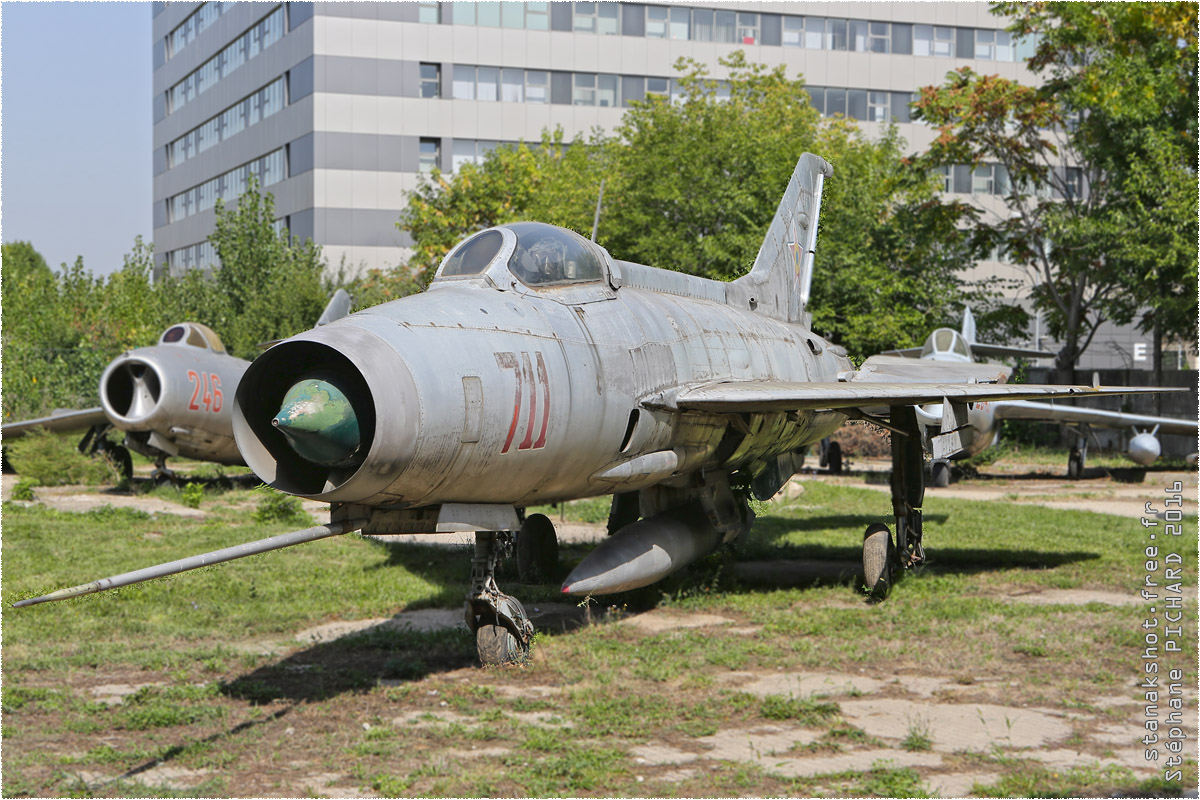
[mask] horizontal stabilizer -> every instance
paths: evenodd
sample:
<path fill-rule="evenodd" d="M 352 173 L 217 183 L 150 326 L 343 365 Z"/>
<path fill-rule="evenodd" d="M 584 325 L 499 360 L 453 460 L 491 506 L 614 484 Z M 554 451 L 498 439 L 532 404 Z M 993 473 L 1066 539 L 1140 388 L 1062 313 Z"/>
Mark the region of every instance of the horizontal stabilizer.
<path fill-rule="evenodd" d="M 1057 385 L 955 383 L 817 382 L 732 381 L 713 383 L 681 390 L 672 397 L 667 393 L 648 400 L 647 405 L 687 411 L 724 412 L 759 412 L 816 409 L 863 408 L 941 403 L 944 399 L 965 402 L 1130 394 L 1182 390 L 1147 388 L 1068 386 Z"/>
<path fill-rule="evenodd" d="M 1170 434 L 1195 435 L 1200 429 L 1200 422 L 1192 420 L 1126 413 L 1101 409 L 1027 401 L 1006 401 L 995 404 L 994 410 L 997 418 L 1085 424 L 1109 428 L 1133 427 L 1147 429 L 1158 426 L 1160 433 Z"/>
<path fill-rule="evenodd" d="M 897 349 L 881 351 L 880 355 L 893 356 L 901 356 L 909 358 L 919 358 L 923 351 L 923 347 L 913 347 L 911 348 Z"/>
<path fill-rule="evenodd" d="M 1036 359 L 1056 358 L 1056 353 L 1030 348 L 1011 347 L 1000 345 L 977 343 L 973 343 L 969 346 L 976 356 L 1004 357 Z"/>

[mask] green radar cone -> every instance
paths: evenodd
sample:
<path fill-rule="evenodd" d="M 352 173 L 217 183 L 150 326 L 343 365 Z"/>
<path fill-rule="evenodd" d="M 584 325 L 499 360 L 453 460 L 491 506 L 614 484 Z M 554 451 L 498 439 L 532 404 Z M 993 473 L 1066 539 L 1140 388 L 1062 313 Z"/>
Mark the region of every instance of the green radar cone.
<path fill-rule="evenodd" d="M 293 450 L 307 461 L 326 466 L 346 465 L 357 452 L 361 441 L 358 419 L 350 401 L 336 385 L 324 380 L 309 378 L 295 383 L 285 396 L 278 414 L 271 424 L 284 434 Z"/>

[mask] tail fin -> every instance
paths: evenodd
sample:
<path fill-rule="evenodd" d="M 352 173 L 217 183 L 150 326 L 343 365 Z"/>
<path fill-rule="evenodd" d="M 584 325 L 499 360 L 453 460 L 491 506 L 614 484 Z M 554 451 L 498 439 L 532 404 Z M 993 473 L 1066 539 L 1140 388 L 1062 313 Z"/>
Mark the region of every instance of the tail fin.
<path fill-rule="evenodd" d="M 317 322 L 315 326 L 320 327 L 348 315 L 351 309 L 351 299 L 347 292 L 340 287 L 331 298 Z"/>
<path fill-rule="evenodd" d="M 975 344 L 976 340 L 976 325 L 970 307 L 966 306 L 964 310 L 961 334 L 968 344 Z"/>
<path fill-rule="evenodd" d="M 833 166 L 818 156 L 804 152 L 798 162 L 749 274 L 738 281 L 750 285 L 755 307 L 763 314 L 795 322 L 804 318 L 810 292 L 822 192 L 824 179 L 833 174 Z"/>

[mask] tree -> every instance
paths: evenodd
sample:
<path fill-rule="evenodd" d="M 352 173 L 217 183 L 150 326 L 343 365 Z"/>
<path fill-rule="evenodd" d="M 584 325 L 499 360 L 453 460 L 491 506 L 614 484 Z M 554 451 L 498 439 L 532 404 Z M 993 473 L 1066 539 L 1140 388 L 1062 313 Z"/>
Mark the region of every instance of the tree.
<path fill-rule="evenodd" d="M 958 273 L 973 264 L 983 241 L 956 222 L 971 210 L 965 205 L 940 201 L 930 174 L 905 162 L 895 130 L 876 142 L 864 137 L 854 123 L 844 119 L 822 121 L 811 105 L 802 80 L 788 78 L 783 69 L 750 64 L 738 51 L 722 63 L 729 69 L 728 93 L 696 61 L 680 60 L 682 97 L 673 102 L 655 97 L 633 104 L 613 138 L 597 134 L 564 148 L 560 135 L 544 136 L 540 147 L 499 148 L 478 165 L 466 165 L 453 177 L 436 173 L 412 195 L 399 225 L 413 232 L 417 252 L 411 263 L 430 274 L 447 250 L 475 229 L 523 218 L 559 224 L 589 236 L 601 177 L 606 179 L 597 239 L 616 257 L 722 280 L 733 279 L 749 270 L 801 152 L 821 153 L 835 165 L 835 177 L 827 182 L 811 308 L 816 329 L 858 356 L 919 342 L 930 328 L 958 315 L 968 299 L 982 312 L 990 299 L 985 288 L 963 286 Z"/>
<path fill-rule="evenodd" d="M 1039 276 L 1033 295 L 1036 306 L 1046 312 L 1052 334 L 1063 343 L 1056 360 L 1057 378 L 1065 383 L 1073 379 L 1074 366 L 1104 319 L 1128 320 L 1145 307 L 1144 325 L 1179 325 L 1171 334 L 1194 339 L 1195 303 L 1182 303 L 1183 286 L 1190 297 L 1196 284 L 1195 129 L 1195 5 L 1039 3 L 997 3 L 992 10 L 1012 16 L 1011 30 L 1020 37 L 1039 37 L 1029 68 L 1047 77 L 1040 86 L 1030 87 L 963 68 L 948 75 L 942 86 L 924 88 L 913 115 L 938 127 L 939 135 L 922 161 L 929 166 L 1000 164 L 1008 217 L 979 223 L 1004 240 L 1011 255 Z M 1167 235 L 1168 247 L 1151 237 Z"/>
<path fill-rule="evenodd" d="M 216 208 L 216 226 L 210 238 L 221 265 L 212 278 L 216 292 L 210 325 L 221 335 L 230 354 L 251 360 L 259 351 L 259 344 L 310 329 L 318 318 L 332 291 L 332 285 L 324 280 L 325 266 L 320 247 L 308 240 L 302 244 L 285 229 L 276 229 L 273 195 L 259 192 L 256 179 L 251 178 L 246 190 L 238 199 L 236 207 L 227 209 L 219 199 Z"/>

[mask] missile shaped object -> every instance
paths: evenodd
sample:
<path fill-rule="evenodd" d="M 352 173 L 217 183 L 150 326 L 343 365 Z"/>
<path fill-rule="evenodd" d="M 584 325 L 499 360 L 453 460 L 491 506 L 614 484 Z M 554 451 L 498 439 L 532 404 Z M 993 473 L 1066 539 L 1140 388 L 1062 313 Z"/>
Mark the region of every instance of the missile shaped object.
<path fill-rule="evenodd" d="M 594 595 L 609 594 L 647 586 L 678 570 L 715 549 L 722 539 L 722 534 L 714 527 L 701 506 L 676 506 L 653 517 L 627 525 L 603 542 L 574 569 L 563 584 L 562 593 L 576 595 Z"/>

